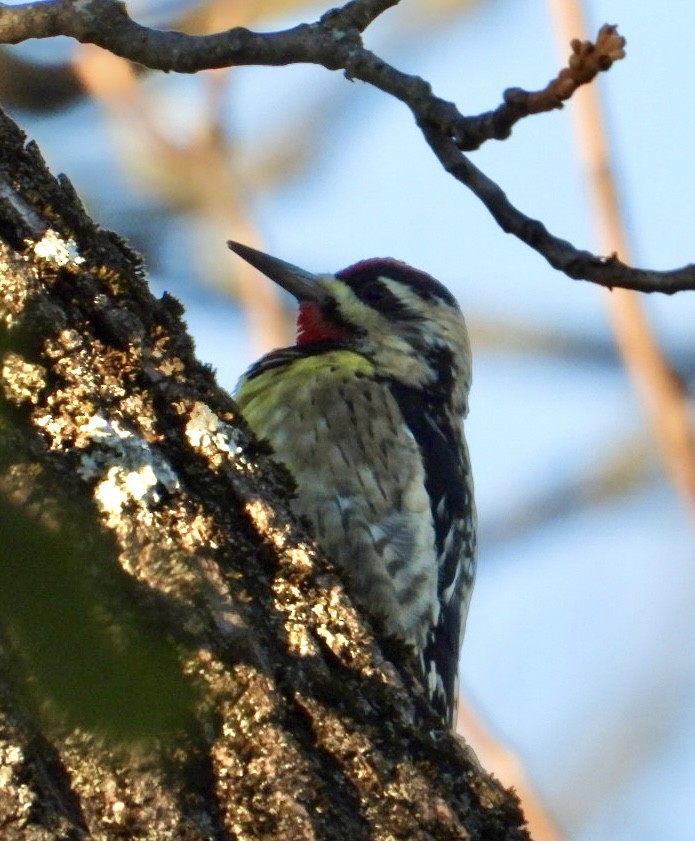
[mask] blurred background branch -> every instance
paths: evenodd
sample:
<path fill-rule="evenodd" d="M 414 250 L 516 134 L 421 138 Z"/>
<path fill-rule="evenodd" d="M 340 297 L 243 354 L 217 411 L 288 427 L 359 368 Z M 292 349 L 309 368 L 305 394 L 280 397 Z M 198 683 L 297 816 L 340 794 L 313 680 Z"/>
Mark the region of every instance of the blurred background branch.
<path fill-rule="evenodd" d="M 684 382 L 668 360 L 653 332 L 642 302 L 635 293 L 622 289 L 615 289 L 605 297 L 619 351 L 648 414 L 668 471 L 691 513 L 695 518 L 695 440 L 692 409 Z M 587 87 L 578 93 L 572 112 L 578 155 L 585 173 L 588 193 L 591 201 L 597 239 L 602 252 L 619 254 L 623 261 L 630 262 L 633 258 L 623 215 L 599 93 L 596 87 Z M 571 36 L 583 38 L 586 30 L 582 0 L 549 0 L 559 47 Z"/>

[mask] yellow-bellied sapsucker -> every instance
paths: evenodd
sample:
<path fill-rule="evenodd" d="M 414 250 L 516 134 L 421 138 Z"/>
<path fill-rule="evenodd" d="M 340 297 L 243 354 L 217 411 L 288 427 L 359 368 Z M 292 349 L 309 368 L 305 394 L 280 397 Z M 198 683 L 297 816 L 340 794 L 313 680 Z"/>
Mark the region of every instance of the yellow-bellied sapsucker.
<path fill-rule="evenodd" d="M 235 396 L 242 413 L 258 437 L 267 440 L 298 483 L 294 511 L 307 517 L 322 548 L 339 569 L 351 598 L 381 632 L 411 644 L 419 658 L 425 686 L 433 704 L 446 722 L 452 723 L 455 710 L 458 656 L 474 578 L 476 520 L 470 464 L 463 429 L 471 377 L 471 353 L 464 319 L 453 295 L 433 277 L 394 260 L 376 259 L 364 261 L 331 275 L 314 275 L 247 246 L 230 241 L 229 247 L 299 300 L 297 345 L 264 355 L 241 379 Z"/>

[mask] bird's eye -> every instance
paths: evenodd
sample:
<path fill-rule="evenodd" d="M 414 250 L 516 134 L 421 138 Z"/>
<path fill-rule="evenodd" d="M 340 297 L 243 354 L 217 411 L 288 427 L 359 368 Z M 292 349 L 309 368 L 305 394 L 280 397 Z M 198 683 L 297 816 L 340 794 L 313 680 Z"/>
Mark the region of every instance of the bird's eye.
<path fill-rule="evenodd" d="M 371 281 L 363 286 L 359 294 L 360 297 L 363 301 L 376 309 L 383 309 L 387 308 L 394 303 L 394 297 L 390 290 L 378 281 Z"/>

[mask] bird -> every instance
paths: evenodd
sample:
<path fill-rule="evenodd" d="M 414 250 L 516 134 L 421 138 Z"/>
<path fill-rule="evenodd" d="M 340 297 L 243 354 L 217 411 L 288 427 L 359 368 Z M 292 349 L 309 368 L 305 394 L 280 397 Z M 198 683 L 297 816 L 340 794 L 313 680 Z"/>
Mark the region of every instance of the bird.
<path fill-rule="evenodd" d="M 471 350 L 465 319 L 453 294 L 434 277 L 391 258 L 365 259 L 333 274 L 315 274 L 239 242 L 228 241 L 229 248 L 295 298 L 298 304 L 296 344 L 269 352 L 252 365 L 240 379 L 234 395 L 241 414 L 257 437 L 266 441 L 297 483 L 291 509 L 309 523 L 315 540 L 338 571 L 349 597 L 382 638 L 395 638 L 414 653 L 425 693 L 444 726 L 455 727 L 459 654 L 475 576 L 476 554 L 476 513 L 472 475 L 464 428 L 471 382 Z"/>

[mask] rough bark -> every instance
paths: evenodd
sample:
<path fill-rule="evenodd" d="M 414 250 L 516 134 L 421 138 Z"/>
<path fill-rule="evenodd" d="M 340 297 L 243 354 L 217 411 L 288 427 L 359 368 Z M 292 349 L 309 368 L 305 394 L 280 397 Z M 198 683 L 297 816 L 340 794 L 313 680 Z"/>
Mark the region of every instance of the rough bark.
<path fill-rule="evenodd" d="M 175 299 L 150 295 L 139 257 L 119 238 L 91 222 L 66 178 L 49 174 L 37 150 L 7 117 L 0 115 L 0 823 L 3 839 L 95 838 L 210 839 L 527 839 L 516 800 L 481 769 L 463 743 L 439 729 L 408 669 L 397 673 L 344 595 L 338 579 L 287 511 L 290 481 L 250 437 L 210 369 L 197 362 Z"/>

